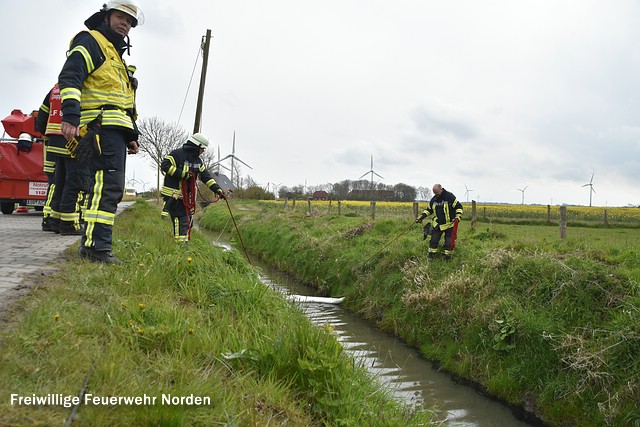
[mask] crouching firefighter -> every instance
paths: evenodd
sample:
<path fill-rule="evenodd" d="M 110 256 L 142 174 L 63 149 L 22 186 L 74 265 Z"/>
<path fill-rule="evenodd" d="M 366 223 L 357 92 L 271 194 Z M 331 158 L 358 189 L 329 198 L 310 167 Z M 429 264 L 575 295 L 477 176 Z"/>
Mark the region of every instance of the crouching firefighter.
<path fill-rule="evenodd" d="M 226 198 L 223 190 L 216 182 L 212 175 L 206 168 L 200 156 L 208 146 L 209 142 L 208 138 L 200 133 L 195 133 L 189 137 L 182 147 L 172 151 L 161 161 L 161 169 L 165 175 L 161 192 L 164 202 L 163 210 L 167 210 L 172 222 L 175 241 L 179 243 L 189 242 L 193 216 L 196 206 L 196 180 L 200 180 L 220 198 Z"/>
<path fill-rule="evenodd" d="M 433 259 L 438 251 L 439 241 L 444 233 L 444 259 L 450 259 L 455 245 L 458 224 L 461 219 L 463 211 L 463 206 L 457 199 L 454 194 L 450 193 L 439 184 L 435 184 L 433 188 L 434 195 L 431 199 L 428 206 L 416 220 L 416 223 L 421 223 L 423 219 L 431 215 L 434 215 L 430 223 L 425 226 L 424 238 L 430 237 L 428 253 L 428 258 Z"/>

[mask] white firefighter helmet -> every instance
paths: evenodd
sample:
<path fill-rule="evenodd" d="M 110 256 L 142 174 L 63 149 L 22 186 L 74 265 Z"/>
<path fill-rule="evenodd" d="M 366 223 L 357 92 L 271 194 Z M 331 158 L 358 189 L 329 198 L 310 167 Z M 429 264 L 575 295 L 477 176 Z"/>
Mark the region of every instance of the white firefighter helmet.
<path fill-rule="evenodd" d="M 144 15 L 141 10 L 136 0 L 111 0 L 103 7 L 107 12 L 113 10 L 118 10 L 129 15 L 134 19 L 132 26 L 133 27 L 144 24 Z"/>
<path fill-rule="evenodd" d="M 109 11 L 118 10 L 129 15 L 133 18 L 132 27 L 135 27 L 144 23 L 144 16 L 136 0 L 111 0 L 107 3 L 105 3 L 101 9 L 88 18 L 85 22 L 86 27 L 91 30 L 98 29 L 107 15 Z"/>
<path fill-rule="evenodd" d="M 33 139 L 31 135 L 27 133 L 21 133 L 18 138 L 17 146 L 18 152 L 22 152 L 29 153 L 31 150 L 33 142 Z"/>
<path fill-rule="evenodd" d="M 204 134 L 200 133 L 195 133 L 188 138 L 188 142 L 190 142 L 203 149 L 207 148 L 209 144 L 209 140 Z"/>
<path fill-rule="evenodd" d="M 19 136 L 18 141 L 26 141 L 33 142 L 32 137 L 30 134 L 22 132 Z"/>

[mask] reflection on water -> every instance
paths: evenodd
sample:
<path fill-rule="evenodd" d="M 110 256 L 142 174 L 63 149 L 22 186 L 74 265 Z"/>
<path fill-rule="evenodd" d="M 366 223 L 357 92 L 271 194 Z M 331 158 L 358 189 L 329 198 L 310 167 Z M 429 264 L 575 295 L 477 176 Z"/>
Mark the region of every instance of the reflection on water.
<path fill-rule="evenodd" d="M 355 359 L 369 370 L 394 396 L 407 403 L 428 410 L 434 410 L 445 426 L 530 426 L 516 419 L 507 407 L 482 395 L 470 387 L 455 383 L 449 376 L 434 369 L 432 364 L 419 356 L 417 352 L 398 339 L 381 331 L 339 305 L 319 303 L 297 304 L 314 324 L 332 326 L 342 345 Z M 266 285 L 286 294 L 314 295 L 314 289 L 297 283 L 288 276 L 276 271 L 268 270 L 268 276 L 262 274 L 261 279 Z"/>
<path fill-rule="evenodd" d="M 426 410 L 434 410 L 440 420 L 447 426 L 469 426 L 523 427 L 531 425 L 516 419 L 506 406 L 482 395 L 470 387 L 455 383 L 449 376 L 436 370 L 431 363 L 421 358 L 417 352 L 398 339 L 381 331 L 339 305 L 319 303 L 300 303 L 299 306 L 312 322 L 319 325 L 328 325 L 332 327 L 343 347 L 353 356 L 356 361 L 364 366 L 396 397 L 406 403 Z M 261 263 L 261 281 L 266 285 L 285 294 L 314 295 L 315 289 L 301 284 L 290 277 Z M 216 245 L 231 249 L 228 245 L 215 242 Z"/>

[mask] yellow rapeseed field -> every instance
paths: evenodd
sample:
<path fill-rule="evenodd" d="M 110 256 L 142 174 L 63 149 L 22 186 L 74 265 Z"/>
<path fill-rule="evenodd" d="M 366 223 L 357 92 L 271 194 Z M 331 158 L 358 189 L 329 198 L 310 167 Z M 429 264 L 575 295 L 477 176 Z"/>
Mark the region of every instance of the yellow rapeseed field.
<path fill-rule="evenodd" d="M 476 219 L 481 220 L 499 219 L 559 221 L 560 215 L 560 205 L 521 205 L 499 204 L 476 204 Z M 640 208 L 567 206 L 567 220 L 571 221 L 627 224 L 640 226 Z M 310 211 L 314 214 L 337 214 L 339 209 L 341 214 L 347 214 L 370 215 L 372 210 L 372 202 L 367 201 L 337 200 L 297 200 L 294 204 L 291 200 L 286 203 L 289 209 Z M 405 217 L 414 215 L 414 202 L 392 202 L 376 201 L 375 206 L 375 215 L 380 218 L 389 217 Z M 464 211 L 463 218 L 470 219 L 472 215 L 472 203 L 463 203 Z M 261 202 L 267 205 L 283 207 L 285 202 L 281 200 L 271 200 Z M 417 205 L 419 213 L 428 206 L 428 202 L 422 202 Z"/>

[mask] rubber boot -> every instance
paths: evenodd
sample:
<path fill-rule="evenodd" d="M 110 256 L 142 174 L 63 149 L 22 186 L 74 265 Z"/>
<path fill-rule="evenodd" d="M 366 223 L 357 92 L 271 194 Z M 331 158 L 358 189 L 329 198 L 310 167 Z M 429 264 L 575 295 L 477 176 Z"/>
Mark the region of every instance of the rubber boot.
<path fill-rule="evenodd" d="M 56 218 L 48 217 L 47 220 L 47 225 L 45 226 L 44 222 L 42 227 L 43 231 L 47 231 L 52 232 L 59 233 L 60 218 Z"/>
<path fill-rule="evenodd" d="M 83 229 L 73 221 L 59 221 L 59 231 L 61 235 L 83 235 L 84 233 Z"/>

